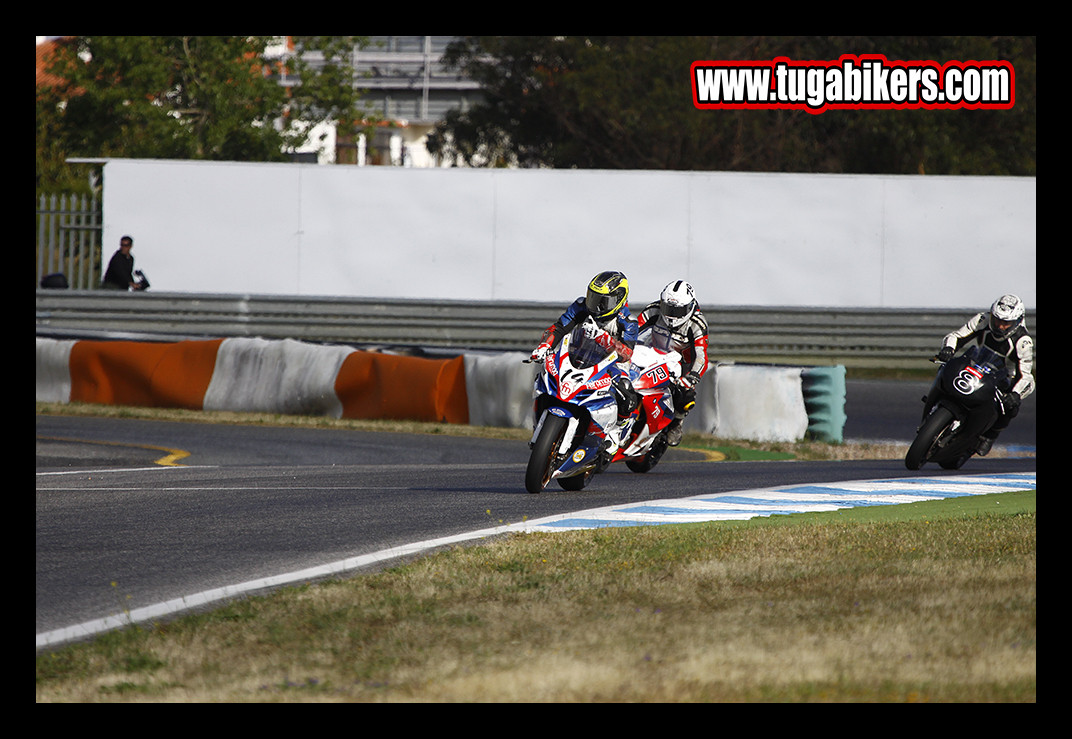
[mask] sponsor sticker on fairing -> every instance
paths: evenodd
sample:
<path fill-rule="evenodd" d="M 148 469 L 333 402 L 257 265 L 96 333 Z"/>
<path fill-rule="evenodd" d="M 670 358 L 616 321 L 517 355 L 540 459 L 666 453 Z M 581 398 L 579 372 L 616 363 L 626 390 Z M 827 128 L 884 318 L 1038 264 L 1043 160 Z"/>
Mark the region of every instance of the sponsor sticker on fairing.
<path fill-rule="evenodd" d="M 1010 109 L 1015 103 L 1015 74 L 1011 63 L 1004 61 L 912 61 L 890 60 L 884 55 L 845 55 L 835 60 L 801 61 L 780 57 L 764 61 L 696 61 L 690 66 L 694 107 L 702 109 L 801 109 L 816 114 L 835 109 Z"/>

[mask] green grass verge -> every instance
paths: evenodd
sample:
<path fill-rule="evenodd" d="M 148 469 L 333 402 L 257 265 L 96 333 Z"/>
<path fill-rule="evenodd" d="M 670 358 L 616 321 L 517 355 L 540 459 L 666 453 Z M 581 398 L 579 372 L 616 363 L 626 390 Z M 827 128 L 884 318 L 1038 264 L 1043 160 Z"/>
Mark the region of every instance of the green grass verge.
<path fill-rule="evenodd" d="M 1034 702 L 1036 698 L 1035 492 L 1031 491 L 727 522 L 516 535 L 446 550 L 382 571 L 293 587 L 150 626 L 136 626 L 37 655 L 36 702 Z"/>

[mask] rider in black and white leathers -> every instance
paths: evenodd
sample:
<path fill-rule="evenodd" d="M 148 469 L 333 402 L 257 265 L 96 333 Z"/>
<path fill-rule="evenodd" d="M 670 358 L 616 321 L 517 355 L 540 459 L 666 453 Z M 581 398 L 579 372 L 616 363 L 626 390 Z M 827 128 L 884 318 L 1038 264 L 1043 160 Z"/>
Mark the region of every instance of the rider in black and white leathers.
<path fill-rule="evenodd" d="M 1035 381 L 1033 375 L 1034 343 L 1024 324 L 1025 309 L 1021 300 L 1016 295 L 1004 295 L 993 303 L 990 310 L 981 312 L 973 316 L 961 327 L 945 336 L 937 358 L 942 361 L 949 361 L 960 347 L 973 341 L 986 347 L 1005 357 L 1011 384 L 1004 403 L 1004 412 L 993 426 L 980 440 L 977 453 L 981 455 L 988 453 L 995 439 L 1009 424 L 1019 411 L 1020 402 L 1035 390 Z"/>
<path fill-rule="evenodd" d="M 696 387 L 709 366 L 708 355 L 708 324 L 696 301 L 693 289 L 686 281 L 678 280 L 668 284 L 661 293 L 660 300 L 649 303 L 637 317 L 640 333 L 646 335 L 646 342 L 655 348 L 665 351 L 675 351 L 682 355 L 682 376 L 671 388 L 675 409 L 675 417 L 668 429 L 669 446 L 679 445 L 681 438 L 681 424 L 696 403 Z"/>

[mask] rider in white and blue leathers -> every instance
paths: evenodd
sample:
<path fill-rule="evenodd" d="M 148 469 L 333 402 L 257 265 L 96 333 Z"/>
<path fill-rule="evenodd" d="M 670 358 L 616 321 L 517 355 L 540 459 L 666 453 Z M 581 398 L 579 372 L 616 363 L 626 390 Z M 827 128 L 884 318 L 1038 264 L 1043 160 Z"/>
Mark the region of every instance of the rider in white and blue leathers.
<path fill-rule="evenodd" d="M 541 342 L 533 351 L 531 357 L 532 361 L 541 361 L 557 344 L 564 335 L 569 333 L 576 326 L 583 323 L 590 317 L 605 331 L 630 350 L 635 346 L 638 334 L 637 322 L 631 317 L 627 303 L 629 289 L 626 275 L 616 271 L 605 271 L 593 278 L 588 286 L 586 294 L 570 304 L 557 321 L 544 332 Z"/>
<path fill-rule="evenodd" d="M 628 279 L 620 271 L 603 271 L 590 281 L 585 295 L 570 304 L 557 321 L 545 331 L 538 346 L 533 350 L 530 359 L 535 362 L 542 361 L 560 341 L 562 337 L 590 318 L 612 339 L 621 359 L 619 367 L 623 369 L 623 377 L 614 385 L 619 401 L 619 415 L 623 418 L 632 411 L 639 399 L 628 380 L 628 365 L 638 337 L 638 324 L 630 315 L 627 303 L 629 291 Z"/>

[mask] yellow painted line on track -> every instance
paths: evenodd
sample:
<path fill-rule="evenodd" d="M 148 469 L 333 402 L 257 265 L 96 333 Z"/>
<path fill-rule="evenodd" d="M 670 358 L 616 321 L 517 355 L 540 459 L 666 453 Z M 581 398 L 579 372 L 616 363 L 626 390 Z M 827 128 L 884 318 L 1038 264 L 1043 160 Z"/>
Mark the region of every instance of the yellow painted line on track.
<path fill-rule="evenodd" d="M 713 450 L 706 450 L 688 449 L 688 451 L 703 455 L 705 461 L 713 462 L 724 461 L 727 459 L 726 455 L 721 452 Z"/>
<path fill-rule="evenodd" d="M 168 452 L 166 456 L 154 461 L 154 464 L 165 466 L 180 466 L 179 461 L 191 455 L 188 451 L 167 449 L 163 447 L 145 447 Z"/>
<path fill-rule="evenodd" d="M 96 445 L 134 448 L 165 452 L 165 456 L 153 461 L 153 464 L 164 466 L 182 466 L 179 461 L 191 455 L 188 451 L 169 448 L 155 445 L 135 444 L 123 442 L 92 441 L 79 439 L 52 437 L 36 437 L 40 440 Z"/>
<path fill-rule="evenodd" d="M 673 447 L 678 453 L 672 461 L 674 463 L 697 462 L 715 462 L 724 461 L 728 458 L 725 453 L 715 450 L 709 450 L 687 447 Z"/>

